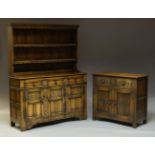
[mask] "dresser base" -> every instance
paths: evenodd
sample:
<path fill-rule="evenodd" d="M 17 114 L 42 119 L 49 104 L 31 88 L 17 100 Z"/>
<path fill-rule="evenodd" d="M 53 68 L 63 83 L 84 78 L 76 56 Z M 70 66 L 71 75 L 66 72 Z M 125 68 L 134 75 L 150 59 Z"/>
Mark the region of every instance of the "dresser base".
<path fill-rule="evenodd" d="M 19 126 L 18 123 L 16 123 L 12 121 L 11 120 L 10 125 L 13 127 L 17 127 L 18 128 L 19 127 L 22 132 L 23 131 L 25 131 L 33 128 L 37 126 L 43 126 L 47 124 L 51 125 L 53 122 L 53 124 L 65 122 L 71 120 L 69 121 L 81 120 L 85 120 L 88 118 L 84 116 L 72 117 L 68 117 L 70 116 L 66 117 L 65 117 L 61 119 L 57 118 L 59 119 L 55 119 L 50 121 L 49 120 L 42 122 L 34 122 L 30 124 L 25 125 L 21 125 Z"/>
<path fill-rule="evenodd" d="M 109 118 L 99 117 L 94 117 L 93 115 L 93 120 L 98 121 L 104 121 L 116 123 L 119 123 L 123 125 L 129 125 L 133 127 L 133 128 L 137 128 L 139 126 L 147 123 L 147 120 L 143 120 L 139 122 L 135 122 L 137 123 L 128 121 L 123 121 L 116 119 L 112 118 L 114 119 Z"/>

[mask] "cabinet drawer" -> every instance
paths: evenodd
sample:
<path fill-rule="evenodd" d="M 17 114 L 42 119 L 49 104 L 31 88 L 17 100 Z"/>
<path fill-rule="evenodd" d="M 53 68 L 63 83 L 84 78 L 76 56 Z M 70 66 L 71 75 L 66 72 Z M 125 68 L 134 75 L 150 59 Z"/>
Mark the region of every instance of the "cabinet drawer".
<path fill-rule="evenodd" d="M 48 84 L 49 87 L 56 86 L 61 86 L 65 85 L 65 79 L 63 78 L 57 78 L 55 79 L 49 79 Z"/>
<path fill-rule="evenodd" d="M 72 85 L 74 86 L 69 86 L 67 89 L 67 95 L 69 98 L 73 98 L 80 97 L 82 96 L 84 92 L 83 91 L 83 86 L 79 85 Z"/>
<path fill-rule="evenodd" d="M 124 79 L 120 78 L 122 79 L 116 79 L 116 87 L 119 89 L 129 89 L 133 87 L 133 80 L 129 79 Z"/>
<path fill-rule="evenodd" d="M 56 86 L 61 86 L 65 84 L 65 80 L 62 78 L 53 79 L 55 78 L 51 79 L 37 79 L 33 80 L 35 79 L 31 80 L 27 80 L 24 82 L 25 86 L 25 88 L 31 88 L 29 89 L 34 88 L 49 87 Z"/>
<path fill-rule="evenodd" d="M 79 84 L 87 82 L 86 81 L 85 76 L 78 76 L 76 77 L 69 77 L 68 80 L 67 80 L 69 85 Z"/>
<path fill-rule="evenodd" d="M 24 87 L 27 88 L 31 89 L 32 88 L 38 88 L 42 87 L 42 81 L 40 80 L 25 80 L 24 83 Z"/>
<path fill-rule="evenodd" d="M 96 84 L 99 86 L 110 86 L 111 82 L 111 78 L 105 77 L 96 77 Z"/>

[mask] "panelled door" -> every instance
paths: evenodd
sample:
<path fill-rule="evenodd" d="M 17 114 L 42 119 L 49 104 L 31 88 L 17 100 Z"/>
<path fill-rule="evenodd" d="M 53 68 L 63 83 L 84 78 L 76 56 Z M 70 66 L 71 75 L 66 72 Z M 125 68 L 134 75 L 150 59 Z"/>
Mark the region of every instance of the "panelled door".
<path fill-rule="evenodd" d="M 79 113 L 83 113 L 84 107 L 84 103 L 85 103 L 84 99 L 85 95 L 84 96 L 85 92 L 85 83 L 83 78 L 85 77 L 83 75 L 82 77 L 76 76 L 78 77 L 74 77 L 68 78 L 68 80 L 67 85 L 65 89 L 66 97 L 66 114 L 71 115 L 69 114 L 74 115 L 78 115 Z"/>
<path fill-rule="evenodd" d="M 50 116 L 53 118 L 60 117 L 64 117 L 65 111 L 66 113 L 65 102 L 65 79 L 61 78 L 57 78 L 55 79 L 51 79 L 49 82 L 49 87 L 48 91 L 49 90 L 48 97 L 50 108 L 49 106 Z"/>
<path fill-rule="evenodd" d="M 134 80 L 131 79 L 117 78 L 114 80 L 116 81 L 115 86 L 115 95 L 116 99 L 113 104 L 113 116 L 117 118 L 118 119 L 122 119 L 120 120 L 124 119 L 126 121 L 130 121 L 131 117 L 132 119 L 132 114 L 134 110 L 134 105 L 135 105 L 134 103 L 136 98 L 135 97 L 135 93 L 137 93 L 133 91 L 137 90 L 135 88 L 136 84 Z"/>
<path fill-rule="evenodd" d="M 24 114 L 25 120 L 30 121 L 34 121 L 34 120 L 42 118 L 42 117 L 44 114 L 44 105 L 42 101 L 47 102 L 46 97 L 46 93 L 42 88 L 42 84 L 40 80 L 26 80 L 24 83 L 23 95 L 24 103 Z"/>
<path fill-rule="evenodd" d="M 104 116 L 111 116 L 112 112 L 112 105 L 110 101 L 111 87 L 111 80 L 110 78 L 102 77 L 97 77 L 95 78 L 96 82 L 95 80 L 94 93 L 94 101 L 95 105 L 94 109 L 97 114 Z"/>

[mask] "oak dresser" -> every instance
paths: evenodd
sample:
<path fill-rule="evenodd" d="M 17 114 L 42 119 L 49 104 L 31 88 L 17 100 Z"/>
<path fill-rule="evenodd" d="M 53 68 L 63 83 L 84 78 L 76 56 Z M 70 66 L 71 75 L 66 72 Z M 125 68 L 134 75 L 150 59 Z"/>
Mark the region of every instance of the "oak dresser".
<path fill-rule="evenodd" d="M 87 81 L 85 73 L 81 73 L 77 68 L 78 54 L 77 55 L 78 41 L 77 37 L 78 25 L 57 25 L 35 24 L 12 24 L 9 28 L 9 54 L 10 52 L 9 66 L 10 74 L 9 72 L 10 88 L 10 108 L 11 126 L 18 126 L 23 131 L 29 129 L 38 124 L 59 120 L 70 118 L 76 118 L 81 120 L 87 118 L 86 105 L 86 83 Z"/>

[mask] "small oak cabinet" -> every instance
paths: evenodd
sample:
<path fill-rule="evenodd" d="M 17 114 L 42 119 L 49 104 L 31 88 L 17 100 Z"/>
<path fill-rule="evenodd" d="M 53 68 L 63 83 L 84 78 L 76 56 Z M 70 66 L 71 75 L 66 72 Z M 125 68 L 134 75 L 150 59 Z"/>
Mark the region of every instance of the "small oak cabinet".
<path fill-rule="evenodd" d="M 10 57 L 9 62 L 10 72 L 9 76 L 10 82 L 10 106 L 11 126 L 15 126 L 18 125 L 22 131 L 32 128 L 35 125 L 42 123 L 70 118 L 86 119 L 87 115 L 86 108 L 86 74 L 80 72 L 77 68 L 77 62 L 78 58 L 77 49 L 77 35 L 78 25 L 57 25 L 35 24 L 12 24 L 9 28 Z"/>
<path fill-rule="evenodd" d="M 93 118 L 96 119 L 106 119 L 123 122 L 132 124 L 134 128 L 138 126 L 138 124 L 146 123 L 147 115 L 147 83 L 148 79 L 146 75 L 141 74 L 119 73 L 97 73 L 93 75 Z"/>

